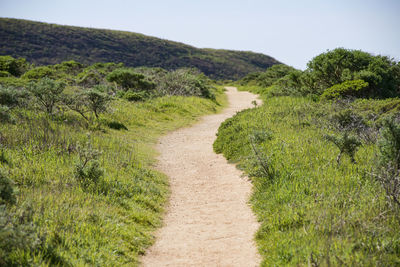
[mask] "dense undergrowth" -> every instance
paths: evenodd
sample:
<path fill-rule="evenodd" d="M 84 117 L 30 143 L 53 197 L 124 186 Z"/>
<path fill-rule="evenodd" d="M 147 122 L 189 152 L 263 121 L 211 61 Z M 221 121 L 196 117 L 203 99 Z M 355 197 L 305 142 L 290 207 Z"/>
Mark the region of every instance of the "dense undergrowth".
<path fill-rule="evenodd" d="M 246 110 L 227 120 L 220 126 L 214 149 L 236 164 L 250 177 L 254 187 L 251 203 L 261 225 L 256 236 L 263 266 L 400 266 L 400 166 L 399 162 L 400 154 L 400 78 L 399 63 L 380 56 L 373 57 L 365 52 L 337 49 L 314 58 L 306 71 L 300 72 L 289 67 L 276 65 L 265 72 L 251 75 L 240 81 L 239 89 L 259 93 L 265 102 L 262 106 Z"/>
<path fill-rule="evenodd" d="M 395 204 L 388 202 L 384 190 L 372 174 L 376 159 L 376 149 L 374 144 L 364 143 L 355 155 L 356 164 L 352 163 L 350 157 L 343 156 L 339 166 L 336 159 L 340 149 L 323 137 L 333 131 L 316 124 L 314 120 L 324 120 L 328 113 L 335 112 L 327 105 L 319 105 L 306 98 L 290 97 L 266 98 L 263 106 L 241 112 L 225 122 L 220 127 L 214 147 L 216 151 L 224 154 L 230 161 L 239 163 L 239 167 L 251 177 L 254 187 L 254 191 L 251 202 L 261 225 L 256 237 L 263 260 L 263 266 L 304 265 L 318 266 L 322 265 L 393 266 L 400 264 L 400 239 L 399 210 Z M 379 104 L 370 101 L 369 105 Z"/>
<path fill-rule="evenodd" d="M 212 88 L 208 80 L 198 73 L 191 70 L 165 71 L 161 69 L 129 69 L 117 64 L 97 64 L 86 67 L 74 61 L 44 68 L 31 67 L 23 60 L 16 61 L 9 57 L 2 57 L 4 76 L 0 89 L 0 266 L 113 266 L 136 265 L 140 254 L 154 241 L 152 233 L 159 226 L 164 205 L 168 195 L 168 183 L 166 177 L 153 169 L 155 154 L 153 146 L 159 136 L 169 131 L 194 122 L 199 116 L 219 110 L 225 101 L 220 89 Z M 168 75 L 175 75 L 175 84 L 168 83 Z"/>

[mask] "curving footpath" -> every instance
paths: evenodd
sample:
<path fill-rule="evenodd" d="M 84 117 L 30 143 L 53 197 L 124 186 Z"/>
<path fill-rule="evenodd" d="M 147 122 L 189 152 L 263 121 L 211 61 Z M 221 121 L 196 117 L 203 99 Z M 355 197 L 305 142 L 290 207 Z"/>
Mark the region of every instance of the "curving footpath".
<path fill-rule="evenodd" d="M 246 92 L 239 92 L 233 87 L 227 87 L 229 106 L 221 113 L 204 117 L 200 122 L 189 128 L 184 128 L 171 133 L 162 138 L 157 148 L 160 153 L 157 169 L 169 176 L 171 193 L 163 226 L 156 234 L 157 239 L 155 243 L 141 260 L 143 266 L 159 267 L 168 266 L 257 266 L 261 263 L 253 238 L 255 233 L 259 226 L 247 202 L 251 192 L 251 184 L 234 165 L 228 163 L 222 155 L 214 154 L 212 145 L 218 128 L 223 121 L 232 116 L 238 111 L 252 106 L 251 102 L 256 99 L 256 95 Z"/>

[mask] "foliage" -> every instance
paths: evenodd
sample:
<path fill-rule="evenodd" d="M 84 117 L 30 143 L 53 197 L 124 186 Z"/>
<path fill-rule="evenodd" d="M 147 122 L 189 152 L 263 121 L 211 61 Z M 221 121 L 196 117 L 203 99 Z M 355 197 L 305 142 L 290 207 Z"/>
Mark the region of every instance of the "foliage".
<path fill-rule="evenodd" d="M 22 106 L 25 101 L 27 97 L 27 92 L 24 90 L 14 88 L 10 87 L 7 87 L 0 85 L 0 105 L 6 106 L 10 108 L 12 108 L 18 106 Z"/>
<path fill-rule="evenodd" d="M 376 100 L 361 99 L 344 104 L 327 102 L 316 102 L 308 97 L 264 97 L 264 105 L 243 111 L 225 121 L 219 129 L 214 146 L 215 151 L 222 153 L 229 161 L 238 163 L 238 167 L 250 176 L 254 190 L 250 201 L 261 225 L 255 237 L 263 259 L 262 266 L 342 265 L 357 266 L 391 266 L 400 264 L 399 252 L 400 242 L 399 214 L 387 201 L 387 197 L 384 191 L 370 175 L 371 168 L 377 161 L 374 155 L 377 147 L 372 143 L 365 143 L 361 146 L 352 146 L 359 141 L 354 120 L 362 118 L 364 124 L 370 127 L 379 127 L 381 118 L 396 111 L 398 99 Z M 337 148 L 334 143 L 328 142 L 322 136 L 332 134 L 338 139 L 350 141 L 350 147 L 357 147 L 357 154 L 352 150 L 357 163 L 352 163 L 351 157 L 342 158 L 340 165 L 336 164 Z M 351 113 L 347 111 L 340 112 L 345 109 L 351 109 Z M 347 139 L 342 135 L 347 131 Z"/>
<path fill-rule="evenodd" d="M 14 204 L 16 201 L 14 185 L 13 181 L 8 178 L 7 175 L 3 169 L 0 169 L 0 207 L 4 204 Z"/>
<path fill-rule="evenodd" d="M 20 76 L 30 67 L 24 58 L 20 58 L 16 59 L 10 56 L 0 56 L 0 71 L 4 74 L 0 76 L 2 77 L 6 77 L 9 75 L 5 76 L 2 76 L 7 73 L 13 76 L 19 77 Z"/>
<path fill-rule="evenodd" d="M 324 98 L 334 98 L 340 95 L 353 95 L 357 97 L 368 98 L 385 98 L 399 96 L 400 90 L 400 63 L 385 56 L 374 56 L 368 53 L 358 50 L 351 50 L 343 48 L 337 48 L 331 51 L 328 51 L 317 56 L 307 63 L 308 68 L 304 71 L 295 70 L 283 65 L 276 65 L 267 70 L 264 74 L 253 74 L 240 81 L 241 85 L 256 85 L 263 88 L 263 94 L 271 96 L 319 96 L 325 93 Z M 273 68 L 279 68 L 283 68 L 281 72 Z"/>
<path fill-rule="evenodd" d="M 194 70 L 190 69 L 177 69 L 179 70 L 172 71 L 163 76 L 158 86 L 157 91 L 164 95 L 171 95 L 194 96 L 198 96 L 212 99 L 215 97 L 212 92 L 212 88 L 208 80 L 205 76 L 200 74 Z"/>
<path fill-rule="evenodd" d="M 247 76 L 242 79 L 241 82 L 244 85 L 248 84 L 252 84 L 264 87 L 268 87 L 272 85 L 278 80 L 295 70 L 294 68 L 283 64 L 277 64 L 268 68 L 265 72 L 257 73 L 251 73 Z"/>
<path fill-rule="evenodd" d="M 140 34 L 127 32 L 64 26 L 16 19 L 0 18 L 0 25 L 0 46 L 3 55 L 9 55 L 23 57 L 37 65 L 55 64 L 72 60 L 88 65 L 100 62 L 122 62 L 128 67 L 137 67 L 141 66 L 154 67 L 160 67 L 170 70 L 186 67 L 199 69 L 209 77 L 219 79 L 239 79 L 250 72 L 261 71 L 280 62 L 269 56 L 251 52 L 208 49 L 200 49 L 184 44 L 147 36 Z"/>
<path fill-rule="evenodd" d="M 98 85 L 93 88 L 89 89 L 84 92 L 84 102 L 86 103 L 89 110 L 92 111 L 96 118 L 98 119 L 100 113 L 102 113 L 106 111 L 109 104 L 111 100 L 111 98 L 104 92 L 105 88 L 104 86 Z"/>
<path fill-rule="evenodd" d="M 74 176 L 78 181 L 85 190 L 91 186 L 96 186 L 100 181 L 100 180 L 104 174 L 103 170 L 100 167 L 98 160 L 100 153 L 99 151 L 94 149 L 90 143 L 87 143 L 85 147 L 83 147 L 78 144 L 77 147 L 78 156 L 78 160 L 75 164 Z"/>
<path fill-rule="evenodd" d="M 325 90 L 321 97 L 322 100 L 337 99 L 343 97 L 359 97 L 363 96 L 363 90 L 368 87 L 368 83 L 363 81 L 364 80 L 352 80 L 350 81 L 346 81 L 342 83 L 338 84 L 335 85 Z"/>
<path fill-rule="evenodd" d="M 378 152 L 377 159 L 377 163 L 375 167 L 375 176 L 383 187 L 390 201 L 397 205 L 400 209 L 400 124 L 396 118 L 392 116 L 385 119 L 383 127 L 381 129 L 380 137 L 377 144 Z"/>
<path fill-rule="evenodd" d="M 385 56 L 374 56 L 368 53 L 358 50 L 350 50 L 341 48 L 336 49 L 323 53 L 312 59 L 308 64 L 308 70 L 312 79 L 311 88 L 316 92 L 323 92 L 325 89 L 344 82 L 354 80 L 362 80 L 368 83 L 369 87 L 369 92 L 364 95 L 371 97 L 389 97 L 398 95 L 400 86 L 400 68 L 396 62 Z"/>
<path fill-rule="evenodd" d="M 37 99 L 33 97 L 29 105 L 19 105 L 7 110 L 7 114 L 14 118 L 15 124 L 0 123 L 0 165 L 6 169 L 5 173 L 13 183 L 16 193 L 16 204 L 0 211 L 0 266 L 111 266 L 138 265 L 138 258 L 154 241 L 154 230 L 161 225 L 161 219 L 168 194 L 168 185 L 166 177 L 153 169 L 156 152 L 153 147 L 154 143 L 161 134 L 192 123 L 201 115 L 212 113 L 220 109 L 221 94 L 217 95 L 217 102 L 195 97 L 170 96 L 151 98 L 141 102 L 130 102 L 120 98 L 113 98 L 107 104 L 110 112 L 103 113 L 96 123 L 99 127 L 87 127 L 95 115 L 89 108 L 87 94 L 92 90 L 111 99 L 107 85 L 87 89 L 74 85 L 67 86 L 53 108 L 59 110 L 51 116 L 37 110 L 33 104 Z M 95 68 L 104 78 L 116 64 L 106 64 L 86 67 Z M 92 156 L 94 151 L 102 151 L 97 157 Z M 31 203 L 30 207 L 23 208 L 23 203 Z M 67 75 L 68 80 L 77 76 Z M 7 149 L 3 157 L 2 150 Z M 47 79 L 40 79 L 36 84 Z M 80 116 L 78 110 L 86 117 Z"/>
<path fill-rule="evenodd" d="M 145 91 L 137 91 L 139 92 L 132 91 L 128 91 L 123 94 L 123 98 L 129 101 L 143 101 L 148 98 L 148 93 Z"/>
<path fill-rule="evenodd" d="M 352 163 L 356 163 L 355 158 L 355 154 L 359 147 L 362 143 L 359 141 L 357 137 L 350 135 L 346 130 L 342 135 L 338 136 L 332 135 L 325 135 L 325 138 L 329 141 L 336 145 L 336 146 L 340 151 L 336 159 L 337 163 L 340 164 L 341 156 L 344 154 L 349 156 Z"/>
<path fill-rule="evenodd" d="M 46 66 L 41 66 L 31 69 L 23 74 L 21 78 L 26 79 L 32 79 L 37 80 L 43 78 L 56 78 L 56 70 L 50 67 Z"/>
<path fill-rule="evenodd" d="M 0 105 L 0 122 L 5 123 L 13 123 L 14 121 L 14 120 L 11 114 L 10 109 L 9 107 L 2 105 Z"/>
<path fill-rule="evenodd" d="M 52 114 L 56 105 L 62 100 L 62 94 L 66 85 L 62 82 L 58 82 L 48 78 L 44 78 L 36 82 L 32 82 L 28 88 L 28 91 L 33 95 L 37 102 L 48 114 Z"/>
<path fill-rule="evenodd" d="M 147 91 L 153 89 L 155 86 L 155 84 L 147 80 L 143 74 L 135 73 L 133 70 L 129 69 L 117 69 L 109 73 L 106 78 L 110 82 L 114 82 L 124 89 L 125 91 L 130 90 L 143 91 Z"/>

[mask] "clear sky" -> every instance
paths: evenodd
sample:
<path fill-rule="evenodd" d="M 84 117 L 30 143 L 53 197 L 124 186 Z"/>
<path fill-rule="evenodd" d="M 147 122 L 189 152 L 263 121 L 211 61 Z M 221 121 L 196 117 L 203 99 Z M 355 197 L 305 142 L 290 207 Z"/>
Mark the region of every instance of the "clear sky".
<path fill-rule="evenodd" d="M 20 18 L 59 24 L 132 31 L 148 35 L 181 42 L 202 48 L 219 48 L 260 52 L 269 55 L 286 64 L 303 69 L 311 58 L 328 49 L 339 47 L 362 50 L 375 54 L 382 54 L 400 60 L 400 0 L 228 0 L 31 0 L 0 0 L 0 17 Z"/>

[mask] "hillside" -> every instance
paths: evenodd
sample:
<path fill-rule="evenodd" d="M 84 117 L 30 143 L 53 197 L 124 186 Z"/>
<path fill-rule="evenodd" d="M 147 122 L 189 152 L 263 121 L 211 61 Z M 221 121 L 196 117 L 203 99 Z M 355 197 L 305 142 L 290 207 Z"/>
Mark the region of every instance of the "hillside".
<path fill-rule="evenodd" d="M 54 64 L 69 60 L 74 60 L 87 64 L 92 64 L 96 62 L 121 62 L 130 67 L 144 66 L 174 69 L 181 67 L 196 67 L 212 78 L 221 79 L 238 79 L 251 72 L 260 71 L 280 62 L 269 56 L 253 52 L 207 49 L 199 49 L 192 46 L 135 33 L 119 31 L 87 28 L 57 25 L 18 19 L 0 18 L 0 55 L 10 55 L 16 57 L 22 57 L 38 65 Z"/>

